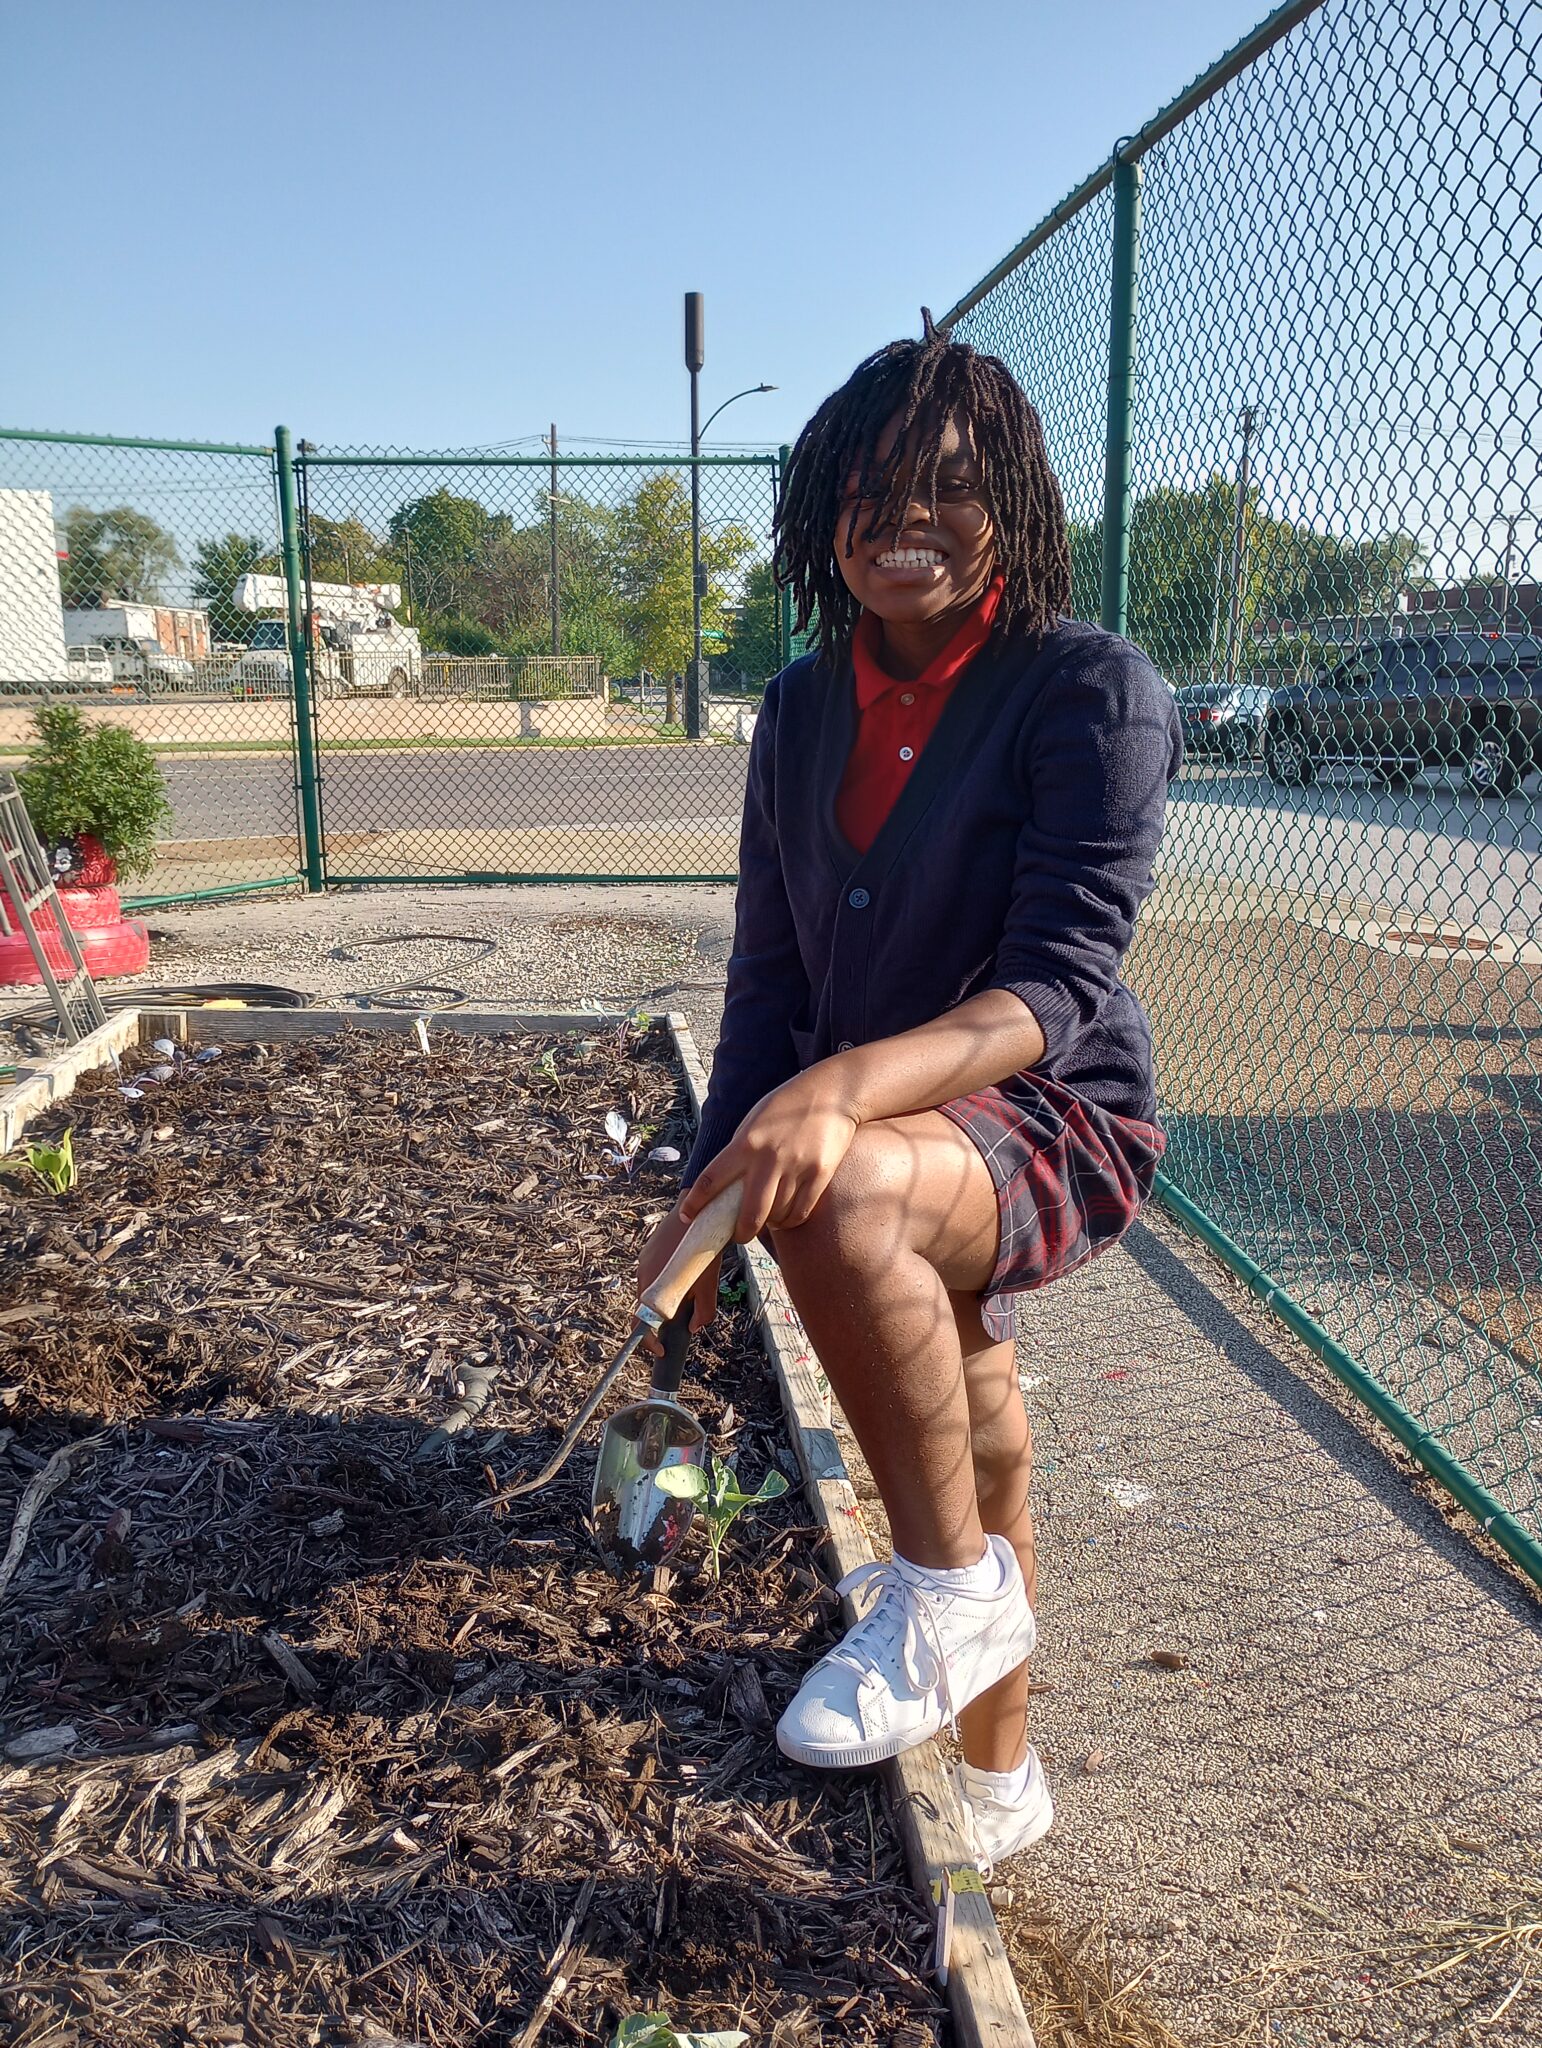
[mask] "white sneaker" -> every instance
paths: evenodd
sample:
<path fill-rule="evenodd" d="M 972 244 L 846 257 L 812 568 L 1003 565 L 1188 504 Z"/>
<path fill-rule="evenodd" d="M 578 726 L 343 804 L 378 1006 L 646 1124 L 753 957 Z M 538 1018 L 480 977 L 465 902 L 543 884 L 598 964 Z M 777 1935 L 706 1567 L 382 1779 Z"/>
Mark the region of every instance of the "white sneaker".
<path fill-rule="evenodd" d="M 1026 1660 L 1035 1648 L 1036 1632 L 1016 1556 L 1002 1537 L 991 1535 L 986 1545 L 1000 1572 L 995 1590 L 955 1589 L 902 1559 L 861 1566 L 839 1582 L 842 1594 L 870 1590 L 873 1603 L 837 1646 L 813 1667 L 776 1727 L 777 1746 L 794 1761 L 825 1768 L 864 1765 L 888 1759 L 933 1737 L 966 1706 Z"/>
<path fill-rule="evenodd" d="M 1036 1752 L 1030 1747 L 1027 1754 L 1028 1774 L 1027 1787 L 1019 1798 L 1009 1801 L 999 1796 L 1000 1774 L 979 1772 L 965 1762 L 956 1768 L 955 1780 L 976 1865 L 982 1877 L 988 1879 L 996 1863 L 1038 1842 L 1049 1830 L 1053 1821 L 1053 1805 L 1047 1781 Z"/>

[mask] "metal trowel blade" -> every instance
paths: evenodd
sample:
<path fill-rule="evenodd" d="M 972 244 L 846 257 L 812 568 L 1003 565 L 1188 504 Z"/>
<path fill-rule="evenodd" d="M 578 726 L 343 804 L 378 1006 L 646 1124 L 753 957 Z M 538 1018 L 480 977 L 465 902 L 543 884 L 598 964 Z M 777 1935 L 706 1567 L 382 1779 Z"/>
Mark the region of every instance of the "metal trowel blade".
<path fill-rule="evenodd" d="M 695 1514 L 695 1502 L 666 1493 L 655 1484 L 656 1472 L 675 1465 L 707 1466 L 708 1454 L 705 1433 L 690 1412 L 671 1399 L 655 1397 L 618 1410 L 606 1427 L 596 1466 L 592 1497 L 594 1535 L 601 1549 L 618 1564 L 634 1569 L 657 1565 L 673 1553 L 687 1533 Z"/>

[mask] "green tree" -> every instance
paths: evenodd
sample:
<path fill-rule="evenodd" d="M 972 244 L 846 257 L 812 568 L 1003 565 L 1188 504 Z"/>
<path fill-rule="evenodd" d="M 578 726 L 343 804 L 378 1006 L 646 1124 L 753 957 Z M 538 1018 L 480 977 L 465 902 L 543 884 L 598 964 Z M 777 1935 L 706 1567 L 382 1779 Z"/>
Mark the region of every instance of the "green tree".
<path fill-rule="evenodd" d="M 310 573 L 313 581 L 349 584 L 401 583 L 400 565 L 356 516 L 336 521 L 312 512 L 308 521 Z"/>
<path fill-rule="evenodd" d="M 1234 573 L 1241 584 L 1238 627 L 1241 646 L 1255 652 L 1254 626 L 1276 621 L 1305 622 L 1343 615 L 1358 616 L 1389 611 L 1421 559 L 1417 541 L 1400 531 L 1353 542 L 1305 523 L 1279 519 L 1264 511 L 1258 488 L 1251 488 L 1243 507 L 1240 570 L 1233 570 L 1237 512 L 1235 484 L 1216 472 L 1199 491 L 1160 487 L 1135 501 L 1131 528 L 1128 632 L 1164 671 L 1174 677 L 1223 659 L 1230 629 Z M 1102 546 L 1102 522 L 1072 528 L 1070 536 L 1079 616 L 1096 617 Z"/>
<path fill-rule="evenodd" d="M 770 562 L 754 562 L 744 576 L 739 609 L 735 614 L 722 664 L 752 685 L 761 685 L 773 675 L 782 659 L 777 614 L 778 593 Z"/>
<path fill-rule="evenodd" d="M 689 494 L 684 484 L 670 471 L 648 478 L 616 516 L 616 587 L 628 635 L 643 666 L 658 674 L 682 673 L 691 657 L 692 610 Z M 754 551 L 753 537 L 741 527 L 732 524 L 702 531 L 701 554 L 707 585 L 702 607 L 704 631 L 727 635 L 730 582 Z"/>
<path fill-rule="evenodd" d="M 182 563 L 174 538 L 147 515 L 126 505 L 98 512 L 76 505 L 65 514 L 61 536 L 67 559 L 61 562 L 61 583 L 64 603 L 69 607 L 92 608 L 114 602 L 157 601 L 161 595 L 161 580 Z"/>
<path fill-rule="evenodd" d="M 280 559 L 255 536 L 228 531 L 224 536 L 199 542 L 193 557 L 191 591 L 194 601 L 210 610 L 215 638 L 241 643 L 249 639 L 256 623 L 255 616 L 237 610 L 232 599 L 237 581 L 248 573 L 277 574 Z"/>
<path fill-rule="evenodd" d="M 415 619 L 458 615 L 478 617 L 474 596 L 478 567 L 484 562 L 495 539 L 506 537 L 511 530 L 509 520 L 489 514 L 479 502 L 442 488 L 399 507 L 388 522 L 389 553 L 399 572 L 409 610 Z"/>

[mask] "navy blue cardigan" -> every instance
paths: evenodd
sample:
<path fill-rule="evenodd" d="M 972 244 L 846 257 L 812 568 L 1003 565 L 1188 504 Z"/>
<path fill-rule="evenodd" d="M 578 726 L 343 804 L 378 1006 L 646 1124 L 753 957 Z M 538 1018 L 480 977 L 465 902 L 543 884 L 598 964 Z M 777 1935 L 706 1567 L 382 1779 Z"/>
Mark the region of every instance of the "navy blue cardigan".
<path fill-rule="evenodd" d="M 864 856 L 839 833 L 834 804 L 857 724 L 850 664 L 834 678 L 816 655 L 797 661 L 769 683 L 751 743 L 741 838 L 735 938 L 707 1105 L 685 1177 L 688 1186 L 764 1093 L 830 1053 L 916 1027 L 985 989 L 1011 989 L 1036 1016 L 1047 1046 L 1038 1071 L 1119 1114 L 1152 1120 L 1156 1112 L 1150 1027 L 1141 1005 L 1118 977 L 1139 908 L 1150 892 L 1168 785 L 1182 759 L 1173 695 L 1146 657 L 1127 641 L 1067 619 L 1037 647 L 995 636 L 961 678 L 893 811 Z"/>

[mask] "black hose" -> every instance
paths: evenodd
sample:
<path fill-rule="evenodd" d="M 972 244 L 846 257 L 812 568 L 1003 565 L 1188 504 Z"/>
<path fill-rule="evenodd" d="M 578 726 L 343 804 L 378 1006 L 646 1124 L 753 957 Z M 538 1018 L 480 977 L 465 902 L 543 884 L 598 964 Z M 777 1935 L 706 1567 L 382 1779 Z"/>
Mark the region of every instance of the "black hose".
<path fill-rule="evenodd" d="M 397 947 L 425 943 L 451 943 L 479 948 L 474 958 L 485 958 L 497 950 L 498 941 L 485 935 L 450 932 L 406 932 L 363 938 L 330 949 L 329 957 L 347 962 L 358 962 L 363 948 Z"/>
<path fill-rule="evenodd" d="M 213 1002 L 233 1002 L 255 1007 L 298 1009 L 311 1007 L 317 999 L 312 994 L 285 986 L 231 981 L 208 984 L 162 985 L 100 993 L 104 1009 L 110 1013 L 132 1008 L 196 1009 Z M 33 1030 L 57 1029 L 57 1020 L 50 1005 L 46 1003 L 12 1013 L 0 1022 Z"/>

